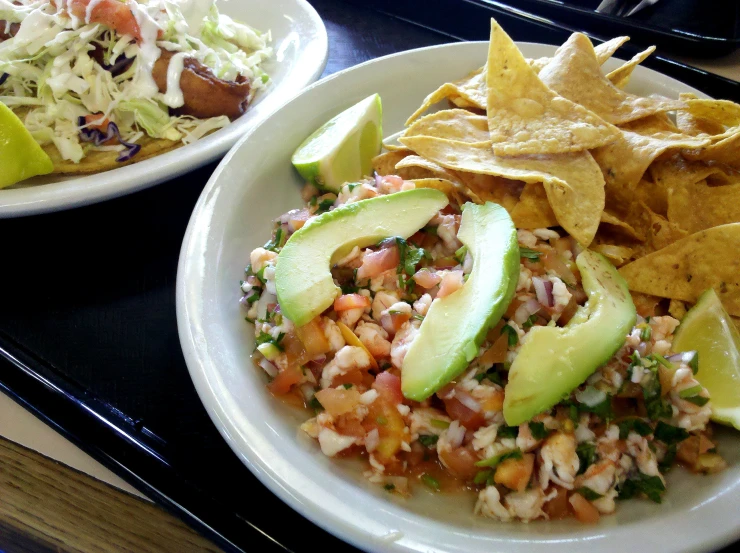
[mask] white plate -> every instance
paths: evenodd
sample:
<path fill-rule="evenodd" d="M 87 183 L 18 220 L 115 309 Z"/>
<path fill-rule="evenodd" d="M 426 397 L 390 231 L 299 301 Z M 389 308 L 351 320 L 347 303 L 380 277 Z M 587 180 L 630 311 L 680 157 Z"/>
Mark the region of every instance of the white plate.
<path fill-rule="evenodd" d="M 250 129 L 257 125 L 289 99 L 318 78 L 325 66 L 328 49 L 327 33 L 322 20 L 306 0 L 218 0 L 219 11 L 263 31 L 271 31 L 274 56 L 262 66 L 272 78 L 272 84 L 257 95 L 245 114 L 228 126 L 194 143 L 144 161 L 90 176 L 74 177 L 49 176 L 36 178 L 7 189 L 0 190 L 0 218 L 50 212 L 89 204 L 131 193 L 154 185 L 185 173 L 214 160 L 223 155 Z"/>
<path fill-rule="evenodd" d="M 485 62 L 487 43 L 459 43 L 401 53 L 365 63 L 316 83 L 241 140 L 218 166 L 197 203 L 186 233 L 179 262 L 177 284 L 177 312 L 179 333 L 187 364 L 198 393 L 219 431 L 247 467 L 283 501 L 323 528 L 364 549 L 373 551 L 479 553 L 498 551 L 557 553 L 647 551 L 676 552 L 706 551 L 740 536 L 740 449 L 737 435 L 722 436 L 721 445 L 730 469 L 713 476 L 695 476 L 676 469 L 669 474 L 669 490 L 661 506 L 637 499 L 620 505 L 616 515 L 604 517 L 598 526 L 586 526 L 570 521 L 507 524 L 472 516 L 473 496 L 441 496 L 419 489 L 411 500 L 401 500 L 364 481 L 353 462 L 338 462 L 322 456 L 316 444 L 297 430 L 306 415 L 282 404 L 265 391 L 265 377 L 250 363 L 254 332 L 239 304 L 239 283 L 251 249 L 268 241 L 273 218 L 300 205 L 301 181 L 290 165 L 291 153 L 309 133 L 341 110 L 377 91 L 383 100 L 385 135 L 396 132 L 428 93 L 447 80 L 459 78 Z M 692 88 L 639 66 L 633 76 L 630 89 L 643 94 L 657 92 L 673 97 Z M 552 54 L 552 46 L 521 44 L 524 54 L 533 58 Z"/>

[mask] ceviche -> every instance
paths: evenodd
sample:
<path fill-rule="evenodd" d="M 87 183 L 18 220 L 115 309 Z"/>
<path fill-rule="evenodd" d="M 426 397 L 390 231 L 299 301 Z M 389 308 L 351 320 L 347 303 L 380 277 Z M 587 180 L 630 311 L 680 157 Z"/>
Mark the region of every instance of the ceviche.
<path fill-rule="evenodd" d="M 593 46 L 585 35 L 575 34 L 550 58 L 528 61 L 494 20 L 487 64 L 464 79 L 443 84 L 408 121 L 406 129 L 372 160 L 372 175 L 338 183 L 319 167 L 302 190 L 305 205 L 276 218 L 269 242 L 251 252 L 241 288 L 241 303 L 255 333 L 254 364 L 266 374 L 270 393 L 307 408 L 302 429 L 328 457 L 362 457 L 367 480 L 404 497 L 420 486 L 436 491 L 467 489 L 476 495 L 475 514 L 503 521 L 569 518 L 591 523 L 615 511 L 620 501 L 640 497 L 660 503 L 666 489 L 666 473 L 678 464 L 696 473 L 715 473 L 727 466 L 714 438 L 713 421 L 739 426 L 738 334 L 731 316 L 740 316 L 738 261 L 732 259 L 740 244 L 740 211 L 718 200 L 739 193 L 740 106 L 724 101 L 636 96 L 623 91 L 635 66 L 650 52 L 605 75 L 599 68 L 627 38 Z M 729 362 L 712 353 L 720 342 Z M 692 214 L 688 204 L 702 202 L 702 213 Z M 442 110 L 418 117 L 444 99 Z"/>

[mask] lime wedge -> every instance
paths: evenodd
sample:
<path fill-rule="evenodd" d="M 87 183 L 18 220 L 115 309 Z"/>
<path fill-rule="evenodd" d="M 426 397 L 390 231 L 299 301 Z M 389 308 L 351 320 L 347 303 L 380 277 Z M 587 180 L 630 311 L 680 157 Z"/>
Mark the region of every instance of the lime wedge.
<path fill-rule="evenodd" d="M 0 101 L 0 169 L 0 189 L 24 180 L 33 176 L 52 173 L 53 167 L 51 159 L 36 142 L 18 117 L 4 104 Z"/>
<path fill-rule="evenodd" d="M 724 309 L 716 293 L 711 288 L 702 294 L 695 305 L 686 314 L 677 330 L 673 343 L 673 349 L 678 352 L 691 351 L 698 351 L 699 369 L 696 378 L 710 393 L 712 409 L 712 420 L 725 424 L 731 425 L 740 430 L 740 335 L 731 318 Z"/>
<path fill-rule="evenodd" d="M 322 189 L 335 192 L 339 191 L 344 183 L 355 181 L 371 173 L 371 160 L 380 153 L 382 136 L 382 109 L 381 98 L 377 93 L 352 106 L 324 124 L 305 140 L 292 156 L 292 163 L 304 179 Z"/>

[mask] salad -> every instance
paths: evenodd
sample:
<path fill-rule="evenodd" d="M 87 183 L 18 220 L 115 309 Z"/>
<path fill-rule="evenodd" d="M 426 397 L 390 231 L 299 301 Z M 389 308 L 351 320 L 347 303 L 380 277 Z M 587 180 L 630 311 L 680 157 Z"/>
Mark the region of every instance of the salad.
<path fill-rule="evenodd" d="M 373 107 L 348 125 L 340 113 L 299 147 L 305 205 L 276 218 L 270 241 L 252 251 L 240 291 L 246 321 L 254 325 L 254 364 L 266 374 L 269 392 L 308 411 L 301 428 L 329 458 L 361 457 L 367 479 L 389 493 L 406 497 L 422 487 L 435 492 L 466 489 L 476 497 L 474 513 L 501 521 L 571 518 L 590 524 L 617 510 L 620 501 L 639 497 L 660 503 L 666 492 L 666 474 L 680 464 L 694 473 L 715 473 L 727 467 L 715 439 L 714 421 L 740 427 L 739 336 L 731 316 L 739 316 L 736 252 L 740 246 L 740 213 L 711 196 L 729 197 L 738 189 L 737 156 L 740 107 L 726 101 L 636 96 L 623 91 L 640 56 L 607 75 L 599 67 L 626 39 L 614 39 L 595 48 L 584 35 L 575 34 L 550 58 L 526 60 L 494 20 L 486 65 L 460 81 L 442 84 L 409 119 L 405 130 L 372 160 L 372 175 L 363 177 L 360 162 L 354 179 L 337 183 L 331 164 L 345 166 L 346 144 L 361 144 Z M 351 129 L 332 146 L 332 128 Z M 700 202 L 704 209 L 694 216 L 685 203 Z M 440 111 L 418 117 L 443 99 Z"/>
<path fill-rule="evenodd" d="M 269 32 L 264 34 L 219 12 L 213 0 L 0 0 L 0 100 L 20 118 L 26 128 L 52 159 L 55 173 L 81 173 L 102 171 L 129 162 L 135 162 L 194 141 L 226 125 L 243 114 L 256 94 L 271 82 L 260 65 L 272 55 Z"/>

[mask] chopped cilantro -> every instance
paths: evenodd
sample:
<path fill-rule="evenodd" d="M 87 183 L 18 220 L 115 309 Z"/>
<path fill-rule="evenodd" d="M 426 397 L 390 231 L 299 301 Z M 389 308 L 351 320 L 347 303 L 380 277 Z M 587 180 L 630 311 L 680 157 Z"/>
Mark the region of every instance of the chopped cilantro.
<path fill-rule="evenodd" d="M 439 438 L 439 436 L 433 434 L 431 435 L 420 435 L 418 440 L 424 447 L 431 448 L 435 446 Z"/>
<path fill-rule="evenodd" d="M 285 233 L 282 227 L 278 227 L 271 241 L 270 241 L 263 247 L 268 250 L 277 252 L 279 250 L 284 246 L 287 241 L 287 233 Z"/>
<path fill-rule="evenodd" d="M 675 459 L 677 452 L 677 448 L 675 444 L 672 444 L 667 447 L 663 460 L 659 464 L 659 469 L 661 473 L 667 472 L 671 467 Z"/>
<path fill-rule="evenodd" d="M 325 409 L 323 407 L 316 396 L 313 396 L 311 400 L 309 402 L 309 407 L 310 407 L 316 410 L 321 410 Z"/>
<path fill-rule="evenodd" d="M 335 200 L 331 199 L 325 199 L 318 203 L 318 208 L 317 212 L 322 213 L 328 211 L 334 204 Z"/>
<path fill-rule="evenodd" d="M 698 395 L 702 390 L 702 385 L 697 385 L 683 390 L 679 391 L 679 398 L 686 399 Z"/>
<path fill-rule="evenodd" d="M 428 474 L 423 474 L 421 477 L 422 482 L 428 487 L 436 491 L 440 491 L 440 484 L 438 480 L 432 476 Z"/>
<path fill-rule="evenodd" d="M 359 183 L 350 183 L 346 185 L 348 188 L 349 192 L 352 192 L 354 189 L 355 188 L 361 184 Z"/>
<path fill-rule="evenodd" d="M 610 421 L 615 417 L 612 409 L 611 398 L 611 394 L 606 394 L 605 400 L 593 406 L 588 406 L 582 403 L 577 404 L 579 412 L 588 412 L 596 415 L 605 421 Z"/>
<path fill-rule="evenodd" d="M 503 426 L 498 429 L 497 435 L 502 438 L 517 438 L 519 431 L 519 426 Z"/>
<path fill-rule="evenodd" d="M 569 418 L 575 423 L 577 423 L 579 419 L 579 415 L 577 406 L 574 404 L 570 404 L 569 409 Z"/>
<path fill-rule="evenodd" d="M 678 443 L 688 438 L 689 434 L 686 430 L 678 427 L 667 424 L 661 421 L 659 421 L 656 426 L 654 434 L 655 439 L 659 440 L 670 446 Z"/>
<path fill-rule="evenodd" d="M 692 370 L 693 374 L 697 374 L 699 370 L 699 356 L 698 351 L 688 352 L 684 353 L 683 358 L 684 362 L 686 362 Z"/>
<path fill-rule="evenodd" d="M 395 490 L 395 485 L 391 483 L 389 483 L 384 485 L 384 489 L 387 491 L 391 491 Z"/>
<path fill-rule="evenodd" d="M 654 432 L 648 423 L 638 418 L 628 418 L 618 423 L 619 431 L 619 439 L 623 440 L 627 438 L 630 432 L 633 431 L 639 435 L 644 437 Z"/>
<path fill-rule="evenodd" d="M 349 383 L 342 384 L 345 389 L 349 389 L 353 387 L 353 384 Z"/>
<path fill-rule="evenodd" d="M 541 253 L 539 251 L 524 247 L 520 247 L 520 257 L 531 260 L 535 262 L 539 262 Z"/>
<path fill-rule="evenodd" d="M 642 473 L 638 473 L 636 477 L 626 480 L 622 485 L 617 487 L 619 499 L 630 499 L 639 493 L 643 494 L 656 503 L 662 503 L 661 493 L 665 491 L 665 487 L 659 476 L 648 476 Z"/>
<path fill-rule="evenodd" d="M 535 323 L 537 320 L 537 316 L 533 314 L 529 316 L 527 320 L 522 325 L 524 329 L 528 329 L 532 327 Z"/>
<path fill-rule="evenodd" d="M 708 404 L 709 398 L 697 395 L 692 397 L 686 398 L 684 399 L 687 401 L 701 407 L 702 406 L 706 405 L 707 402 Z"/>
<path fill-rule="evenodd" d="M 481 373 L 476 374 L 474 377 L 478 382 L 482 382 L 483 380 L 487 379 L 494 383 L 498 385 L 503 385 L 502 379 L 495 366 L 493 366 L 486 371 Z"/>
<path fill-rule="evenodd" d="M 588 487 L 584 486 L 577 489 L 576 491 L 589 501 L 593 501 L 599 499 L 604 496 L 600 494 Z"/>
<path fill-rule="evenodd" d="M 486 469 L 481 471 L 478 471 L 473 480 L 474 484 L 479 485 L 486 483 L 493 477 L 494 472 L 490 469 Z"/>
<path fill-rule="evenodd" d="M 645 325 L 642 329 L 640 336 L 641 340 L 646 342 L 651 340 L 652 332 L 651 327 L 649 324 L 645 324 Z"/>
<path fill-rule="evenodd" d="M 513 450 L 482 460 L 475 463 L 475 466 L 480 467 L 487 467 L 494 468 L 502 462 L 507 459 L 522 459 L 522 454 L 521 450 L 517 448 Z"/>
<path fill-rule="evenodd" d="M 423 229 L 421 229 L 431 235 L 436 236 L 438 235 L 438 227 L 436 226 L 428 226 Z"/>
<path fill-rule="evenodd" d="M 419 314 L 413 314 L 411 318 L 414 319 L 418 320 L 423 321 L 425 317 Z"/>
<path fill-rule="evenodd" d="M 255 346 L 257 346 L 266 343 L 271 343 L 281 351 L 284 351 L 280 343 L 285 334 L 281 332 L 276 340 L 269 334 L 261 331 L 255 340 Z"/>
<path fill-rule="evenodd" d="M 312 206 L 316 206 L 317 202 L 317 198 L 316 196 L 312 196 L 309 201 L 309 205 Z"/>
<path fill-rule="evenodd" d="M 463 263 L 466 256 L 468 250 L 467 246 L 463 246 L 457 250 L 454 255 L 455 259 L 460 263 L 462 264 Z"/>
<path fill-rule="evenodd" d="M 450 422 L 438 419 L 431 419 L 430 423 L 433 427 L 438 428 L 445 429 L 449 427 L 450 426 Z"/>
<path fill-rule="evenodd" d="M 359 289 L 359 287 L 355 285 L 354 281 L 340 286 L 341 289 L 343 294 L 350 294 L 357 293 Z"/>
<path fill-rule="evenodd" d="M 519 340 L 518 334 L 514 328 L 506 323 L 501 330 L 501 334 L 507 333 L 508 339 L 508 346 L 513 347 L 517 345 Z"/>
<path fill-rule="evenodd" d="M 593 443 L 583 442 L 577 446 L 576 450 L 580 463 L 578 474 L 583 474 L 587 469 L 591 465 L 596 461 L 596 445 Z"/>
<path fill-rule="evenodd" d="M 531 433 L 534 438 L 538 440 L 546 438 L 550 432 L 545 428 L 544 422 L 529 422 L 528 425 Z"/>
<path fill-rule="evenodd" d="M 666 359 L 661 355 L 657 353 L 652 353 L 647 356 L 648 358 L 656 361 L 667 368 L 672 369 L 674 368 L 673 364 Z"/>

